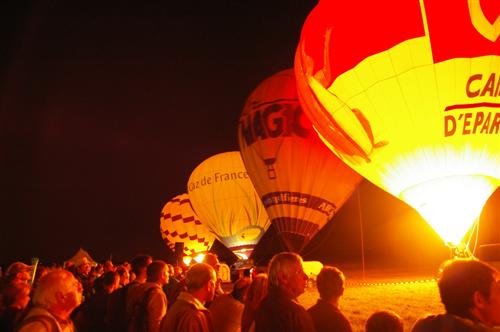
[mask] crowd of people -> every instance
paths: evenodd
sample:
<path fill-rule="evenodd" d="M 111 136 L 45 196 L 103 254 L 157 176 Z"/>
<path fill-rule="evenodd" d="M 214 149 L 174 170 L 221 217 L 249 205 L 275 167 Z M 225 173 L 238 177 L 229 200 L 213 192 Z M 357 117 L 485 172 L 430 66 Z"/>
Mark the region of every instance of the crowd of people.
<path fill-rule="evenodd" d="M 117 267 L 110 261 L 93 267 L 85 259 L 80 264 L 48 269 L 40 267 L 34 276 L 29 265 L 19 262 L 12 263 L 1 280 L 0 313 L 0 331 L 41 332 L 182 332 L 317 331 L 352 331 L 351 323 L 338 307 L 344 292 L 345 277 L 338 268 L 325 265 L 315 280 L 319 296 L 317 303 L 307 310 L 296 300 L 305 290 L 308 279 L 300 255 L 283 251 L 272 258 L 265 272 L 242 276 L 224 292 L 218 273 L 220 264 L 216 255 L 208 253 L 202 263 L 196 263 L 188 268 L 176 267 L 146 255 L 139 255 Z M 453 259 L 444 263 L 438 279 L 439 294 L 447 312 L 419 319 L 411 328 L 412 332 L 447 332 L 498 331 L 494 328 L 500 325 L 500 274 L 488 264 L 472 259 Z M 404 332 L 403 320 L 394 312 L 380 311 L 372 314 L 366 322 L 366 332 Z"/>

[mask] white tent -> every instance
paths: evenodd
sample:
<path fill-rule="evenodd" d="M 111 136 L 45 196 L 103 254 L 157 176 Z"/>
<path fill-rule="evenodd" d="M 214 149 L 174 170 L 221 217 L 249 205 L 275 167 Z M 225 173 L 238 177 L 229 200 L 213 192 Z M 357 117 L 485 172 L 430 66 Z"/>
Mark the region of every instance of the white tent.
<path fill-rule="evenodd" d="M 80 248 L 71 258 L 66 261 L 73 263 L 76 266 L 80 265 L 85 262 L 89 262 L 91 266 L 96 266 L 97 264 L 92 258 L 87 251 L 82 248 Z"/>

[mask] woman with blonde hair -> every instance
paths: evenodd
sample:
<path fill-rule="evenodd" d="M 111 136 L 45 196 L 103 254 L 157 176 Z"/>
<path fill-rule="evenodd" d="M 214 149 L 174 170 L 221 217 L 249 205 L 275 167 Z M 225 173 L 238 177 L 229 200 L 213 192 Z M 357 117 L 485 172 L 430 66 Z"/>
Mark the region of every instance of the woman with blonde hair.
<path fill-rule="evenodd" d="M 268 275 L 264 273 L 260 273 L 255 276 L 247 292 L 246 297 L 244 301 L 245 306 L 243 311 L 241 323 L 241 332 L 248 332 L 254 330 L 254 315 L 255 311 L 264 297 L 268 294 Z"/>

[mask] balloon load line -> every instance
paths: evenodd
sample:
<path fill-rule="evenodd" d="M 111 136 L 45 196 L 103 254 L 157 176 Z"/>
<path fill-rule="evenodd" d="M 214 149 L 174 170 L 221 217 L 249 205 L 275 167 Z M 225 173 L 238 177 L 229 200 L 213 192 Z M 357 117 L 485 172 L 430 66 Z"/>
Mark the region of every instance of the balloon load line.
<path fill-rule="evenodd" d="M 401 285 L 420 284 L 433 282 L 437 282 L 437 278 L 433 278 L 429 279 L 413 280 L 408 281 L 404 281 L 382 282 L 346 282 L 346 286 L 349 287 L 361 287 L 382 286 L 388 286 Z"/>

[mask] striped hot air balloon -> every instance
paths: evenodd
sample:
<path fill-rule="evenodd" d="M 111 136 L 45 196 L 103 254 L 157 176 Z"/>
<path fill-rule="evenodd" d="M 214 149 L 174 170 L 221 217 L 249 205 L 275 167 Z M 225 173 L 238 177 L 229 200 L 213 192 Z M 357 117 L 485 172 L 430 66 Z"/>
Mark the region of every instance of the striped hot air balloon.
<path fill-rule="evenodd" d="M 479 215 L 486 200 L 500 184 L 500 1 L 494 0 L 443 1 L 439 0 L 421 0 L 341 1 L 321 0 L 306 20 L 296 54 L 295 66 L 301 103 L 316 129 L 330 149 L 351 167 L 370 181 L 411 205 L 428 221 L 445 242 L 453 246 L 462 245 L 464 236 Z"/>
<path fill-rule="evenodd" d="M 185 193 L 174 197 L 163 207 L 160 218 L 160 227 L 161 235 L 170 249 L 174 250 L 176 241 L 184 243 L 184 255 L 194 258 L 200 254 L 203 254 L 209 251 L 215 239 L 214 235 L 199 219 L 193 211 L 188 195 Z"/>

